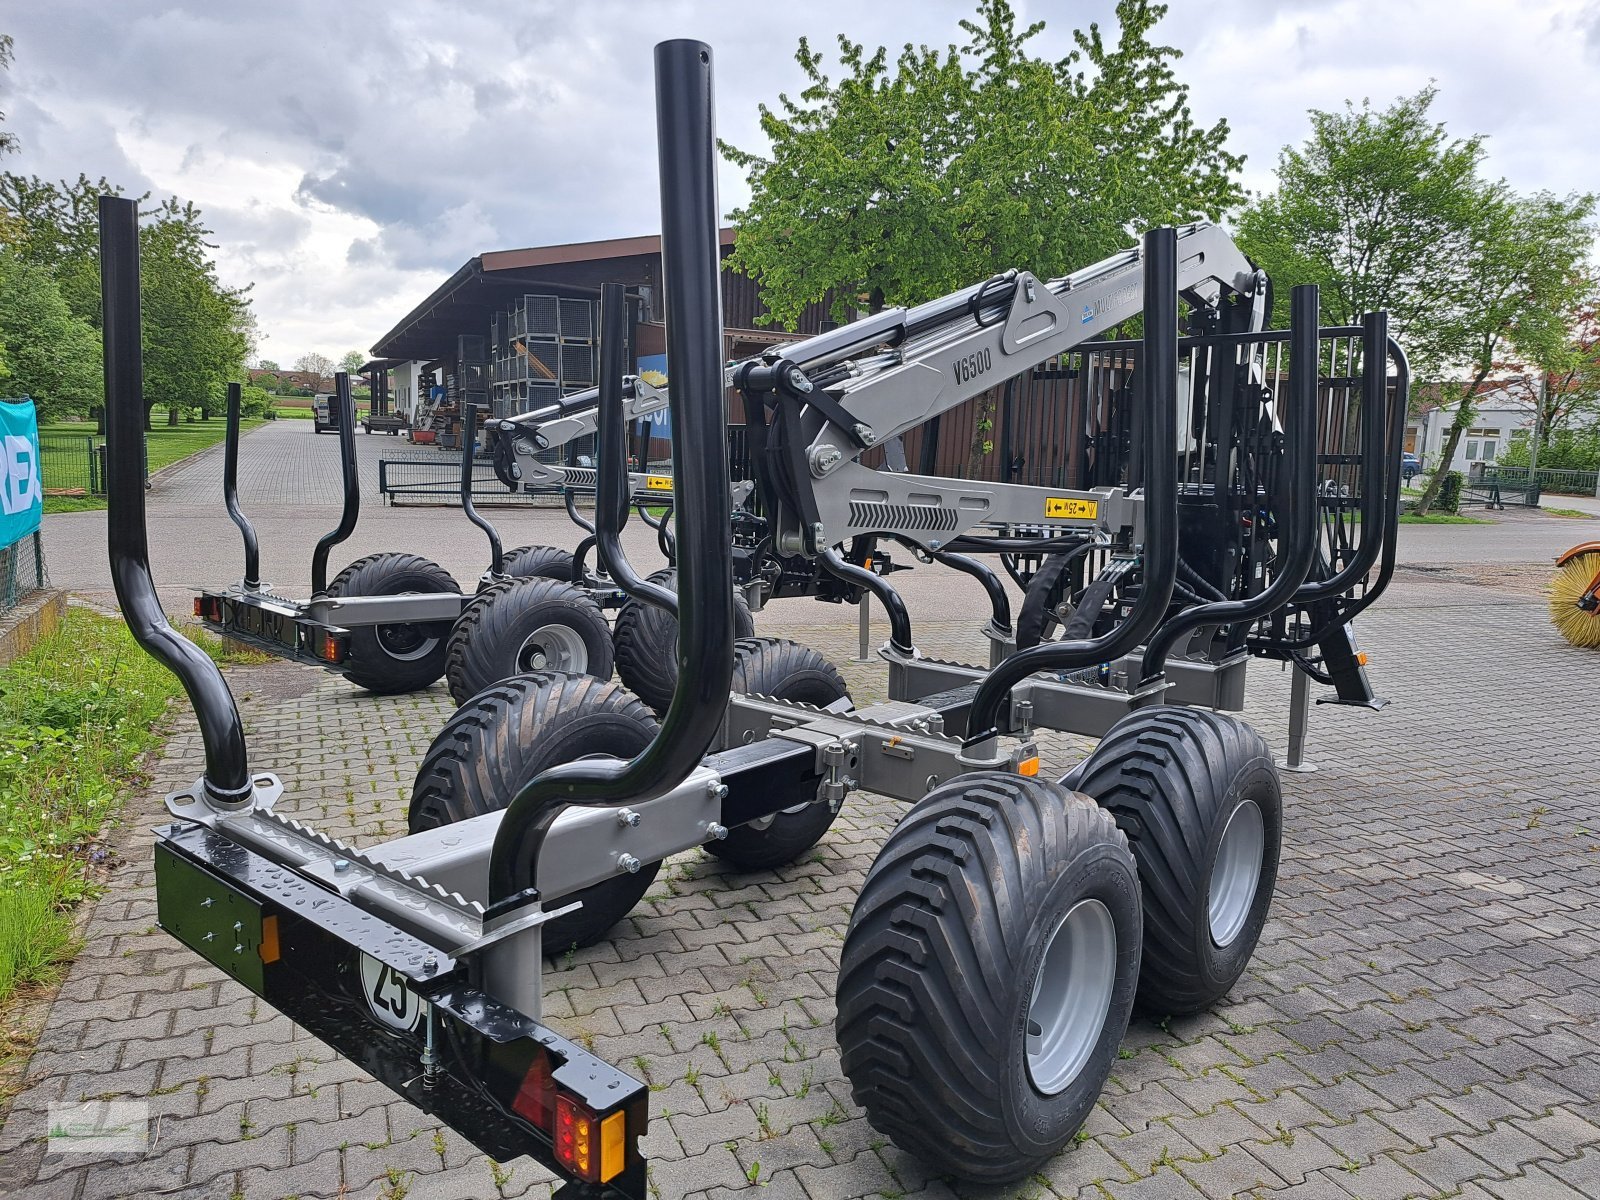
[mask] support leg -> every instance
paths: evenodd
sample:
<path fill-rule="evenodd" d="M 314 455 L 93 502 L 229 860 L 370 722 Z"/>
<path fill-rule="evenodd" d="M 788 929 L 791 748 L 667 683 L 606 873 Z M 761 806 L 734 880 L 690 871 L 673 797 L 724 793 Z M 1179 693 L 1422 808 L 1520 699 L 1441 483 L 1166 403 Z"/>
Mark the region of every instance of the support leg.
<path fill-rule="evenodd" d="M 1290 667 L 1292 677 L 1287 757 L 1278 764 L 1282 770 L 1298 773 L 1313 773 L 1320 769 L 1314 764 L 1306 762 L 1304 756 L 1306 730 L 1309 708 L 1309 678 L 1304 672 Z"/>

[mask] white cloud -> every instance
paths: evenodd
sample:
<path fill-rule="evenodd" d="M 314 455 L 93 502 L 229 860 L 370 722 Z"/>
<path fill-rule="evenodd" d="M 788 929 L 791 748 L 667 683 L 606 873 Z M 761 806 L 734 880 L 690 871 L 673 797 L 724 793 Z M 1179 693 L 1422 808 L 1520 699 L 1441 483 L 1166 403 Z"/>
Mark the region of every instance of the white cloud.
<path fill-rule="evenodd" d="M 841 29 L 869 45 L 958 41 L 968 0 L 816 1 L 808 5 L 758 6 L 735 0 L 659 2 L 530 0 L 494 9 L 426 0 L 359 0 L 333 6 L 306 0 L 247 6 L 187 0 L 135 5 L 82 0 L 13 0 L 0 26 L 16 37 L 16 60 L 0 104 L 24 146 L 5 168 L 55 177 L 86 173 L 195 200 L 217 232 L 219 265 L 230 283 L 252 282 L 265 355 L 285 361 L 311 348 L 334 355 L 370 344 L 469 256 L 490 249 L 646 233 L 657 226 L 651 45 L 665 36 L 702 36 L 717 52 L 720 133 L 739 146 L 760 146 L 756 106 L 800 85 L 792 51 L 801 34 L 826 47 Z M 1197 119 L 1228 117 L 1252 187 L 1268 185 L 1279 146 L 1304 137 L 1306 107 L 1332 108 L 1367 95 L 1380 105 L 1436 79 L 1442 91 L 1436 112 L 1457 133 L 1490 134 L 1490 168 L 1521 188 L 1566 192 L 1600 185 L 1590 126 L 1600 100 L 1600 4 L 1590 0 L 1236 0 L 1228 6 L 1177 0 L 1157 36 L 1185 50 L 1180 76 L 1192 84 Z M 1065 5 L 1024 0 L 1018 19 L 1051 21 L 1036 50 L 1056 57 L 1070 49 L 1070 25 L 1111 19 L 1112 0 Z M 743 199 L 742 179 L 725 167 L 722 199 L 730 207 Z"/>

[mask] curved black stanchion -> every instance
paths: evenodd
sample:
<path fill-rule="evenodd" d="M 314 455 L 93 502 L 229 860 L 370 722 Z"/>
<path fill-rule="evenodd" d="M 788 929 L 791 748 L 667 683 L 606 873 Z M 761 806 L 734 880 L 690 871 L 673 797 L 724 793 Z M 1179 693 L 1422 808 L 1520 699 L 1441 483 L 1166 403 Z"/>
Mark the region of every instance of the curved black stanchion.
<path fill-rule="evenodd" d="M 140 645 L 179 678 L 197 714 L 206 754 L 204 785 L 209 800 L 220 808 L 248 805 L 253 791 L 242 725 L 235 702 L 217 666 L 199 647 L 173 630 L 164 615 L 150 572 L 144 496 L 143 448 L 145 415 L 141 347 L 137 201 L 104 195 L 99 200 L 107 443 L 108 551 L 113 583 L 126 623 Z"/>
<path fill-rule="evenodd" d="M 224 457 L 224 498 L 228 515 L 241 532 L 245 560 L 243 586 L 248 591 L 257 591 L 261 587 L 258 540 L 255 528 L 243 513 L 239 503 L 237 486 L 241 409 L 241 384 L 231 381 L 227 386 L 227 403 Z"/>
<path fill-rule="evenodd" d="M 624 375 L 626 370 L 625 345 L 626 304 L 624 287 L 608 282 L 601 287 L 599 389 L 597 404 L 597 456 L 598 476 L 596 492 L 595 544 L 599 562 L 613 580 L 630 596 L 663 609 L 676 617 L 679 608 L 675 592 L 640 577 L 628 560 L 620 542 L 620 533 L 627 520 L 631 505 L 625 430 L 622 412 Z"/>
<path fill-rule="evenodd" d="M 1129 652 L 1149 635 L 1168 610 L 1177 572 L 1177 502 L 1176 441 L 1178 359 L 1177 344 L 1177 238 L 1175 229 L 1168 227 L 1148 231 L 1143 240 L 1144 335 L 1140 362 L 1145 396 L 1142 444 L 1145 530 L 1138 595 L 1127 615 L 1114 629 L 1099 637 L 1042 644 L 1019 651 L 993 668 L 980 684 L 969 713 L 967 746 L 996 737 L 1000 710 L 1013 686 L 1035 672 L 1073 670 L 1109 661 Z"/>
<path fill-rule="evenodd" d="M 671 410 L 680 615 L 678 645 L 679 674 L 673 699 L 652 743 L 630 762 L 578 761 L 543 772 L 517 793 L 504 813 L 490 856 L 488 917 L 496 926 L 539 897 L 535 887 L 539 853 L 547 830 L 565 804 L 620 805 L 660 795 L 681 783 L 698 764 L 724 720 L 732 676 L 734 634 L 729 479 L 726 456 L 706 449 L 726 445 L 716 185 L 717 160 L 713 122 L 710 49 L 700 41 L 676 40 L 659 44 L 655 51 L 663 228 L 662 249 L 668 353 L 672 368 Z"/>
<path fill-rule="evenodd" d="M 890 646 L 899 652 L 909 654 L 914 652 L 909 613 L 904 601 L 896 589 L 883 577 L 870 570 L 845 560 L 835 548 L 829 547 L 819 551 L 816 556 L 819 563 L 834 577 L 871 593 L 883 605 L 890 624 Z"/>
<path fill-rule="evenodd" d="M 491 557 L 489 570 L 491 575 L 499 576 L 503 570 L 503 548 L 497 528 L 477 511 L 472 497 L 474 458 L 474 451 L 477 434 L 477 405 L 466 404 L 463 414 L 463 444 L 460 486 L 460 496 L 464 512 L 470 521 L 484 532 L 489 540 Z"/>
<path fill-rule="evenodd" d="M 343 505 L 339 525 L 320 539 L 313 553 L 311 576 L 313 596 L 322 596 L 326 593 L 328 556 L 332 548 L 348 539 L 355 527 L 359 513 L 359 482 L 356 465 L 354 435 L 354 407 L 348 374 L 341 372 L 335 375 L 335 403 L 340 416 L 339 437 L 340 460 L 343 491 Z"/>
<path fill-rule="evenodd" d="M 1310 572 L 1317 546 L 1317 474 L 1315 468 L 1318 390 L 1319 294 L 1316 285 L 1298 285 L 1293 289 L 1290 326 L 1291 363 L 1286 410 L 1284 473 L 1285 514 L 1280 524 L 1279 555 L 1270 584 L 1254 597 L 1192 605 L 1165 621 L 1147 643 L 1140 677 L 1144 685 L 1162 677 L 1167 659 L 1180 638 L 1206 625 L 1232 625 L 1264 616 L 1289 603 Z"/>
<path fill-rule="evenodd" d="M 1012 630 L 1010 599 L 999 576 L 982 561 L 966 555 L 943 551 L 930 551 L 930 556 L 935 562 L 962 572 L 975 578 L 983 587 L 991 607 L 992 622 L 998 631 L 1009 634 Z"/>

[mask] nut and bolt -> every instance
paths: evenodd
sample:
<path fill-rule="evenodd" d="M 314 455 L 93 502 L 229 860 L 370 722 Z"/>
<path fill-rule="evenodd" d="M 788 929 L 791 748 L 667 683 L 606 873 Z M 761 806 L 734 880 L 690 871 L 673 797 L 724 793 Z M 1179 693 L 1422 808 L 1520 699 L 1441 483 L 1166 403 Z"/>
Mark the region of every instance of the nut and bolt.
<path fill-rule="evenodd" d="M 707 785 L 707 794 L 710 799 L 720 801 L 727 798 L 730 790 L 728 786 L 715 779 Z"/>
<path fill-rule="evenodd" d="M 636 828 L 640 823 L 641 818 L 638 812 L 630 808 L 622 808 L 616 816 L 619 827 Z"/>
<path fill-rule="evenodd" d="M 841 451 L 833 447 L 823 447 L 813 451 L 810 457 L 810 465 L 812 473 L 819 476 L 826 474 L 840 463 L 844 457 Z"/>
<path fill-rule="evenodd" d="M 727 827 L 719 823 L 712 822 L 708 825 L 706 830 L 708 837 L 714 840 L 723 840 L 728 837 L 729 831 Z"/>
<path fill-rule="evenodd" d="M 339 858 L 335 860 L 333 865 L 336 872 L 342 872 L 347 870 L 351 865 L 348 859 Z"/>
<path fill-rule="evenodd" d="M 641 869 L 642 863 L 637 857 L 631 854 L 624 853 L 617 859 L 619 869 L 631 874 L 637 873 Z"/>
<path fill-rule="evenodd" d="M 426 972 L 431 973 L 437 969 L 438 963 L 436 957 L 430 954 L 424 961 L 421 968 Z"/>
<path fill-rule="evenodd" d="M 876 443 L 877 436 L 874 430 L 868 425 L 864 423 L 856 423 L 853 427 L 854 432 L 864 445 L 870 446 Z"/>
<path fill-rule="evenodd" d="M 812 381 L 797 367 L 790 366 L 786 374 L 786 383 L 794 390 L 802 394 L 810 393 L 814 388 Z"/>

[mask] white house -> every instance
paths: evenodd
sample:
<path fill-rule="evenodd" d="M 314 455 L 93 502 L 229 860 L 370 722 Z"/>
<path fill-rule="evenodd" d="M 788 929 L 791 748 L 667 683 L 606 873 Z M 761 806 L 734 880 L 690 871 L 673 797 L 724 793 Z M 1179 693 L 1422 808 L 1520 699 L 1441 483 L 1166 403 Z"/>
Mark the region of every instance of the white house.
<path fill-rule="evenodd" d="M 1476 414 L 1472 426 L 1460 438 L 1451 468 L 1466 474 L 1477 464 L 1493 464 L 1506 449 L 1514 432 L 1533 430 L 1536 408 L 1532 400 L 1502 386 L 1479 393 L 1476 399 Z M 1435 406 L 1409 422 L 1406 431 L 1404 449 L 1420 458 L 1426 470 L 1436 466 L 1459 405 L 1452 404 Z"/>

